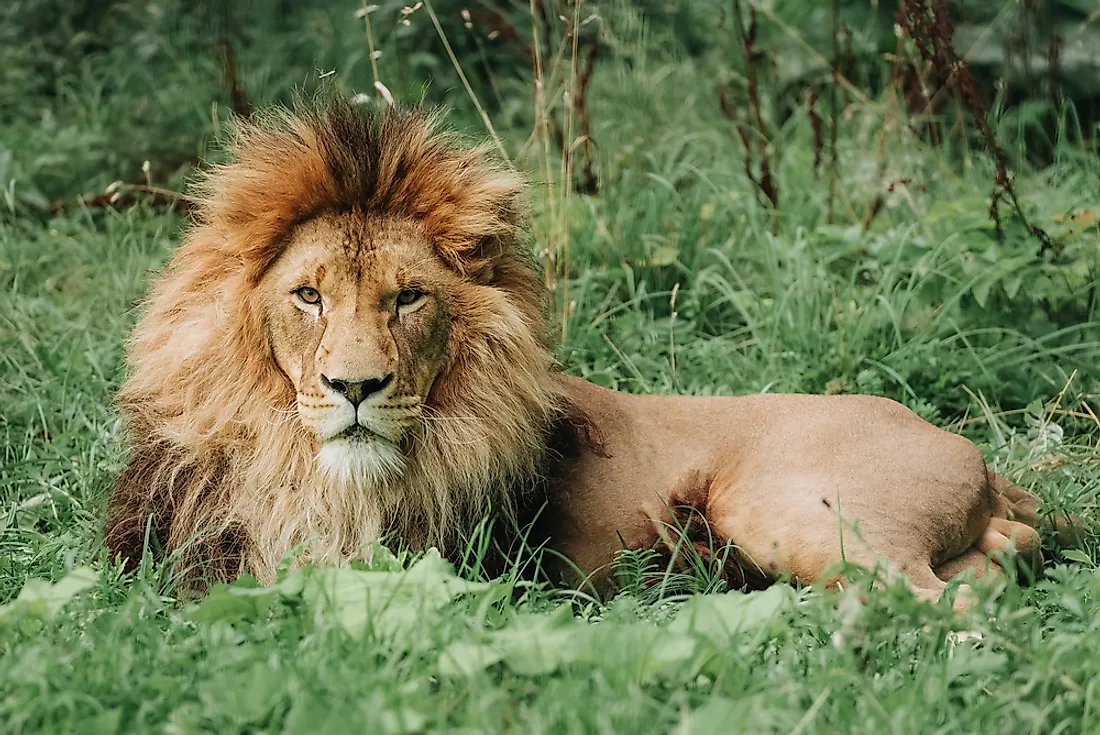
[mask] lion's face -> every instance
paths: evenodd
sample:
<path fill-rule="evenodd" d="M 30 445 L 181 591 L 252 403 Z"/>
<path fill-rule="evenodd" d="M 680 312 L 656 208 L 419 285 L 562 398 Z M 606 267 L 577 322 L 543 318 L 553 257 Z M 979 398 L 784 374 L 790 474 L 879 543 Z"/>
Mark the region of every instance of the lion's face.
<path fill-rule="evenodd" d="M 451 316 L 462 291 L 472 287 L 441 261 L 415 221 L 390 218 L 374 218 L 359 214 L 325 214 L 296 228 L 285 251 L 259 283 L 266 323 L 275 359 L 296 390 L 298 416 L 320 446 L 318 460 L 329 474 L 380 481 L 400 472 L 430 403 L 430 393 L 446 362 L 452 329 Z"/>

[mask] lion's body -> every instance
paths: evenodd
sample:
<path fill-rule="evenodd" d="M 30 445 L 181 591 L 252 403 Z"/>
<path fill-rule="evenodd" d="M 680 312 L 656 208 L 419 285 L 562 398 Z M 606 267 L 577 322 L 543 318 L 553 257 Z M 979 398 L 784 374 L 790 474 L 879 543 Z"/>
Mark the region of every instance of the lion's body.
<path fill-rule="evenodd" d="M 225 579 L 246 571 L 267 582 L 282 559 L 297 550 L 309 558 L 337 561 L 356 556 L 381 535 L 411 546 L 462 546 L 474 525 L 490 510 L 508 516 L 536 489 L 550 504 L 542 519 L 551 545 L 574 559 L 584 574 L 603 575 L 620 546 L 673 545 L 669 530 L 689 505 L 716 547 L 735 542 L 744 581 L 766 582 L 781 574 L 812 582 L 840 557 L 870 565 L 884 557 L 922 593 L 938 594 L 943 576 L 984 565 L 985 554 L 1003 548 L 1009 535 L 1030 552 L 1037 552 L 1034 525 L 1035 499 L 992 476 L 973 444 L 931 426 L 894 402 L 870 397 L 759 396 L 730 399 L 627 396 L 554 374 L 543 319 L 546 290 L 525 246 L 521 178 L 433 131 L 431 119 L 417 112 L 372 112 L 335 104 L 296 115 L 282 111 L 239 127 L 233 146 L 234 161 L 207 174 L 197 221 L 148 298 L 128 352 L 131 373 L 118 397 L 130 420 L 131 460 L 110 497 L 105 537 L 112 551 L 135 564 L 152 536 L 180 567 Z M 558 454 L 552 444 L 562 431 L 574 433 L 578 452 Z"/>
<path fill-rule="evenodd" d="M 893 400 L 862 396 L 759 395 L 731 398 L 630 395 L 609 391 L 574 378 L 560 378 L 567 395 L 587 416 L 599 440 L 599 451 L 583 451 L 563 470 L 551 496 L 549 542 L 583 572 L 602 579 L 619 548 L 685 544 L 714 557 L 729 540 L 736 544 L 737 573 L 745 583 L 765 583 L 782 575 L 813 582 L 842 559 L 870 567 L 887 558 L 891 570 L 905 575 L 919 592 L 938 596 L 946 579 L 967 567 L 984 573 L 987 553 L 1003 550 L 1009 535 L 1026 554 L 1038 553 L 1034 506 L 1027 494 L 1002 495 L 993 486 L 983 456 L 970 441 L 932 426 Z"/>

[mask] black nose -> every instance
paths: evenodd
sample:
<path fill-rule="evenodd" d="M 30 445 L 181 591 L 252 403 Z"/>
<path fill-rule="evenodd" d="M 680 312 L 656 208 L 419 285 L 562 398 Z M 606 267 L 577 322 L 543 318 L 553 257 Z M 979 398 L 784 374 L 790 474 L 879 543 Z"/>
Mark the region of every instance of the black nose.
<path fill-rule="evenodd" d="M 321 381 L 328 388 L 342 395 L 355 407 L 365 400 L 377 394 L 387 387 L 394 376 L 390 374 L 380 378 L 357 381 L 352 381 L 340 379 L 331 379 L 321 374 Z"/>

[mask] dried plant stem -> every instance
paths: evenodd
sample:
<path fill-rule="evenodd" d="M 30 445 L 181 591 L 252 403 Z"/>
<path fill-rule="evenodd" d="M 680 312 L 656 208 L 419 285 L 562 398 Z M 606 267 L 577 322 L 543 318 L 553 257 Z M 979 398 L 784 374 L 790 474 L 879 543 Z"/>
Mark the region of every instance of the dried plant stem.
<path fill-rule="evenodd" d="M 575 150 L 578 146 L 583 146 L 584 156 L 583 182 L 574 182 L 573 186 L 577 192 L 591 195 L 596 193 L 599 188 L 599 182 L 593 170 L 593 155 L 592 150 L 594 142 L 591 135 L 591 126 L 587 103 L 587 89 L 593 73 L 595 62 L 600 50 L 600 42 L 598 34 L 592 41 L 588 48 L 583 69 L 577 71 L 577 85 L 575 95 L 575 104 L 580 125 L 580 135 L 572 145 Z"/>
<path fill-rule="evenodd" d="M 830 68 L 834 65 L 811 45 L 793 28 L 788 24 L 781 20 L 767 4 L 758 5 L 754 2 L 750 2 L 750 7 L 764 16 L 793 40 L 797 42 L 810 57 L 822 68 Z M 861 104 L 870 105 L 872 101 L 868 96 L 846 77 L 838 72 L 835 77 L 838 83 Z"/>
<path fill-rule="evenodd" d="M 755 47 L 757 28 L 756 9 L 750 5 L 751 24 L 746 30 L 743 20 L 740 0 L 733 0 L 733 11 L 734 29 L 744 57 L 749 109 L 753 117 L 751 123 L 742 122 L 731 98 L 728 84 L 720 87 L 720 105 L 723 112 L 734 124 L 745 150 L 745 171 L 748 178 L 765 197 L 769 206 L 777 210 L 779 203 L 779 194 L 773 174 L 768 148 L 768 139 L 762 111 L 756 65 L 759 55 Z M 758 148 L 760 158 L 758 175 L 753 170 L 753 148 Z M 758 145 L 753 145 L 754 137 Z"/>
<path fill-rule="evenodd" d="M 833 57 L 831 67 L 832 84 L 830 86 L 830 107 L 831 115 L 829 180 L 827 206 L 827 222 L 831 224 L 834 218 L 834 202 L 838 176 L 837 163 L 837 148 L 839 117 L 838 103 L 839 69 L 840 59 L 839 36 L 841 29 L 839 6 L 839 0 L 832 0 L 832 53 Z"/>
<path fill-rule="evenodd" d="M 424 0 L 424 5 L 442 42 L 454 68 L 458 74 L 467 94 L 475 106 L 503 161 L 512 162 L 488 115 L 470 84 L 444 32 L 432 5 L 431 0 Z"/>
<path fill-rule="evenodd" d="M 995 171 L 988 215 L 994 221 L 998 237 L 1003 237 L 1003 228 L 1000 216 L 1000 201 L 1007 199 L 1026 229 L 1040 244 L 1036 257 L 1041 257 L 1048 252 L 1057 252 L 1059 248 L 1044 230 L 1030 221 L 1024 213 L 1015 191 L 1013 180 L 1007 169 L 1007 158 L 988 121 L 986 107 L 976 89 L 976 82 L 967 62 L 958 54 L 953 45 L 954 32 L 944 0 L 905 0 L 897 15 L 898 25 L 913 41 L 922 58 L 941 78 L 954 84 L 961 93 L 966 106 L 994 161 Z"/>
<path fill-rule="evenodd" d="M 813 156 L 812 171 L 814 177 L 818 178 L 824 146 L 823 125 L 822 119 L 816 108 L 817 103 L 820 97 L 820 90 L 814 88 L 810 94 L 807 107 L 808 115 L 811 123 Z"/>
<path fill-rule="evenodd" d="M 584 0 L 575 0 L 573 17 L 569 30 L 571 36 L 570 65 L 570 86 L 568 103 L 565 107 L 565 142 L 561 154 L 561 177 L 559 183 L 561 188 L 562 208 L 562 219 L 556 224 L 559 231 L 561 247 L 562 310 L 561 339 L 564 344 L 568 335 L 569 297 L 569 263 L 570 237 L 568 216 L 573 177 L 574 128 L 576 120 L 579 80 L 576 72 L 578 53 L 580 9 Z"/>
<path fill-rule="evenodd" d="M 473 39 L 481 60 L 495 100 L 498 108 L 503 109 L 504 105 L 503 98 L 491 66 L 485 46 L 479 34 L 474 30 L 472 22 L 466 20 L 466 27 Z"/>
<path fill-rule="evenodd" d="M 887 143 L 895 123 L 895 111 L 897 94 L 901 84 L 898 60 L 901 56 L 901 40 L 898 39 L 898 52 L 895 54 L 891 82 L 886 93 L 883 127 L 879 137 L 876 156 L 876 178 L 880 183 L 886 175 L 887 165 Z M 866 205 L 862 220 L 863 230 L 869 230 L 875 218 L 883 206 L 885 199 L 884 193 L 880 192 Z"/>
<path fill-rule="evenodd" d="M 366 0 L 361 0 L 362 12 L 365 24 L 365 33 L 368 44 L 369 56 L 375 90 L 377 95 L 381 97 L 382 93 L 379 87 L 381 83 L 376 58 L 376 51 L 374 42 L 370 17 L 371 10 L 368 7 Z"/>
<path fill-rule="evenodd" d="M 539 31 L 539 15 L 535 0 L 530 0 L 530 8 L 532 27 L 532 44 L 534 52 L 535 114 L 536 134 L 542 144 L 542 155 L 540 162 L 546 184 L 552 191 L 552 169 L 550 163 L 550 131 L 545 99 L 545 78 L 541 47 L 541 39 Z M 552 242 L 548 243 L 546 251 L 545 280 L 548 288 L 553 289 L 556 277 L 555 254 Z M 550 196 L 549 201 L 551 223 L 556 220 L 554 196 Z"/>
<path fill-rule="evenodd" d="M 198 204 L 198 200 L 181 192 L 149 184 L 127 183 L 120 183 L 108 187 L 108 194 L 117 191 L 134 191 L 158 195 L 169 198 L 177 199 L 190 205 L 194 205 Z"/>

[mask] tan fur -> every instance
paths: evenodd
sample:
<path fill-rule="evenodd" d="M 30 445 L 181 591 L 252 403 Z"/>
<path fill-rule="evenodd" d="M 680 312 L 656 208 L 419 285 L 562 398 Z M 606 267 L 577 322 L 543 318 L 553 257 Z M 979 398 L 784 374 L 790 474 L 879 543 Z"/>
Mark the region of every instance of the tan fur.
<path fill-rule="evenodd" d="M 196 223 L 151 293 L 128 350 L 131 373 L 117 399 L 130 418 L 131 458 L 110 499 L 106 535 L 109 548 L 134 564 L 141 556 L 148 527 L 184 570 L 194 566 L 222 580 L 247 571 L 269 582 L 279 561 L 300 546 L 308 558 L 339 560 L 359 555 L 367 543 L 385 534 L 408 546 L 461 546 L 476 521 L 490 508 L 504 514 L 548 500 L 534 543 L 545 541 L 575 562 L 583 577 L 604 581 L 620 547 L 673 546 L 677 521 L 697 552 L 732 542 L 736 585 L 760 586 L 781 577 L 837 583 L 824 575 L 842 558 L 872 567 L 882 560 L 924 597 L 937 598 L 949 577 L 970 568 L 980 572 L 1011 544 L 1038 559 L 1037 500 L 991 473 L 974 444 L 930 425 L 895 402 L 875 397 L 753 396 L 738 398 L 637 397 L 553 374 L 543 322 L 545 293 L 523 245 L 522 180 L 434 129 L 431 117 L 417 111 L 376 113 L 337 102 L 312 110 L 276 111 L 237 127 L 229 163 L 208 172 Z M 339 389 L 348 382 L 378 387 L 356 408 Z"/>
<path fill-rule="evenodd" d="M 609 391 L 574 378 L 560 377 L 563 393 L 584 409 L 601 436 L 601 453 L 585 452 L 566 470 L 562 493 L 551 498 L 553 524 L 546 532 L 556 547 L 597 585 L 608 578 L 613 555 L 624 545 L 637 548 L 653 545 L 689 547 L 712 560 L 729 540 L 726 574 L 739 586 L 760 587 L 781 576 L 807 582 L 839 583 L 843 579 L 826 575 L 843 560 L 873 569 L 884 561 L 887 573 L 906 579 L 919 596 L 938 599 L 948 579 L 964 571 L 999 571 L 1000 555 L 1013 547 L 1035 564 L 1040 558 L 1035 497 L 992 474 L 972 442 L 931 425 L 890 399 L 864 396 L 757 395 L 733 398 L 628 395 Z"/>

